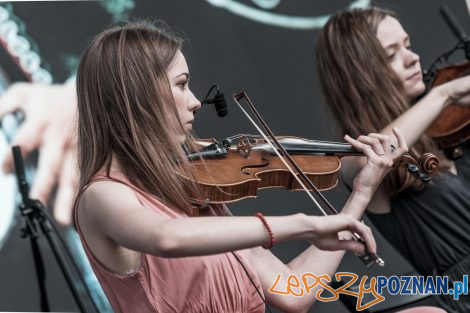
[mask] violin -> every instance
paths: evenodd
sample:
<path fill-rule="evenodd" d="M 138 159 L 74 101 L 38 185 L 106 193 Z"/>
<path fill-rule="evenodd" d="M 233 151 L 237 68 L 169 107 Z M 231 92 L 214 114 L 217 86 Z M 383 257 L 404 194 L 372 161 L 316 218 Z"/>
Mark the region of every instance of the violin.
<path fill-rule="evenodd" d="M 429 70 L 425 71 L 424 79 L 428 89 L 442 84 L 457 78 L 470 74 L 470 39 L 462 28 L 453 14 L 444 3 L 441 7 L 440 12 L 451 29 L 460 40 L 454 48 L 438 57 L 431 65 Z M 460 145 L 470 138 L 470 106 L 459 106 L 453 102 L 444 109 L 427 130 L 426 133 L 435 140 L 437 144 L 445 153 L 451 159 L 456 159 L 462 155 L 463 151 Z M 460 64 L 449 65 L 449 59 L 451 55 L 458 50 L 463 50 L 468 61 Z M 438 64 L 448 64 L 442 67 L 438 69 Z M 470 11 L 469 2 L 466 3 Z"/>
<path fill-rule="evenodd" d="M 303 190 L 310 198 L 324 215 L 339 214 L 319 191 L 316 186 L 322 189 L 333 188 L 337 183 L 337 174 L 341 166 L 339 156 L 351 154 L 360 154 L 349 145 L 339 143 L 317 142 L 295 137 L 276 137 L 265 123 L 244 91 L 233 95 L 235 102 L 259 132 L 261 136 L 238 135 L 224 140 L 220 142 L 203 140 L 198 143 L 205 145 L 201 152 L 187 153 L 195 180 L 202 189 L 202 197 L 192 199 L 196 203 L 203 204 L 231 202 L 256 196 L 258 189 L 274 187 L 287 188 L 291 190 Z M 357 257 L 368 267 L 375 265 L 384 266 L 384 262 L 381 258 L 366 251 L 366 255 Z M 438 167 L 438 158 L 428 154 L 422 161 L 430 173 L 436 172 Z M 419 170 L 418 165 L 407 163 L 407 167 L 419 178 L 429 181 L 429 176 Z M 245 110 L 238 101 L 245 100 L 265 131 L 263 131 Z M 352 238 L 360 242 L 365 243 L 357 234 L 353 233 Z"/>
<path fill-rule="evenodd" d="M 452 103 L 446 107 L 434 121 L 427 130 L 427 134 L 433 138 L 441 149 L 443 149 L 453 159 L 454 159 L 462 155 L 462 151 L 459 145 L 470 139 L 470 106 L 463 106 Z M 447 66 L 442 68 L 437 71 L 431 86 L 434 87 L 440 85 L 457 78 L 470 74 L 470 62 L 466 62 L 461 64 Z"/>
<path fill-rule="evenodd" d="M 194 203 L 202 204 L 235 202 L 244 199 L 257 197 L 257 190 L 268 188 L 282 188 L 292 191 L 302 191 L 303 189 L 272 149 L 260 135 L 237 135 L 219 141 L 212 139 L 200 139 L 195 141 L 196 145 L 201 147 L 201 151 L 187 154 L 191 169 L 202 192 L 197 198 L 193 198 Z M 338 182 L 338 174 L 341 167 L 340 157 L 363 155 L 349 144 L 343 143 L 310 140 L 298 137 L 282 136 L 277 139 L 319 191 L 324 191 L 334 188 Z M 432 154 L 426 153 L 417 161 L 412 157 L 408 155 L 403 156 L 399 165 L 405 168 L 412 176 L 426 184 L 437 171 L 439 162 L 438 158 Z"/>

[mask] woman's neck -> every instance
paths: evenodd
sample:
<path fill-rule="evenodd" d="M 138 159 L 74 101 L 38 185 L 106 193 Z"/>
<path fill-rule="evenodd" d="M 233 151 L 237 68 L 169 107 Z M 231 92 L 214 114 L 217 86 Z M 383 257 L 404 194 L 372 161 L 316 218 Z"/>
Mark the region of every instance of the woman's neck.
<path fill-rule="evenodd" d="M 109 166 L 110 171 L 121 172 L 123 172 L 123 168 L 120 162 L 114 153 L 112 156 L 110 167 Z"/>

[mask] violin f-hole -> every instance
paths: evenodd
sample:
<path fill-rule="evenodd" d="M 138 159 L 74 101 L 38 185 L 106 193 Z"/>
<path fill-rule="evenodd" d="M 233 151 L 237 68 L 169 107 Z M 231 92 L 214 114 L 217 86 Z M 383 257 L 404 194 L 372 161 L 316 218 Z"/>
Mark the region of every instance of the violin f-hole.
<path fill-rule="evenodd" d="M 268 166 L 271 163 L 265 158 L 260 158 L 262 159 L 260 160 L 264 162 L 260 164 L 252 164 L 243 166 L 240 168 L 241 172 L 242 173 L 246 175 L 250 175 L 252 174 L 248 171 L 246 171 L 247 169 L 254 168 L 260 168 Z"/>

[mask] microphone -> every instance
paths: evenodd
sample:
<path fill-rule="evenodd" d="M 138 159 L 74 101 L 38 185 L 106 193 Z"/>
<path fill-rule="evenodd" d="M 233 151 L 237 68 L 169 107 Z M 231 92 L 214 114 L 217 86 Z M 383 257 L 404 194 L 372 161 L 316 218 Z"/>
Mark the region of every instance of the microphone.
<path fill-rule="evenodd" d="M 213 85 L 209 90 L 205 98 L 202 102 L 202 105 L 207 104 L 214 104 L 216 112 L 219 117 L 223 117 L 227 115 L 228 114 L 227 103 L 225 97 L 226 96 L 222 93 L 217 85 Z M 214 98 L 209 99 L 208 97 L 215 88 L 217 92 Z"/>

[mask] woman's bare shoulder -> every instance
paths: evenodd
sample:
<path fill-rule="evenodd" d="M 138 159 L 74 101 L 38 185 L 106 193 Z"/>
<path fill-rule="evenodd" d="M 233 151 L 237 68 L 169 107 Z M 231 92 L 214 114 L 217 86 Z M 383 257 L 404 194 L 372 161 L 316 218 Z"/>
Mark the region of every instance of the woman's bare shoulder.
<path fill-rule="evenodd" d="M 130 187 L 122 183 L 114 181 L 97 181 L 90 184 L 83 193 L 77 207 L 79 216 L 99 222 L 103 219 L 109 218 L 111 214 L 120 211 L 125 211 L 129 208 L 139 208 L 141 205 L 134 192 Z"/>

